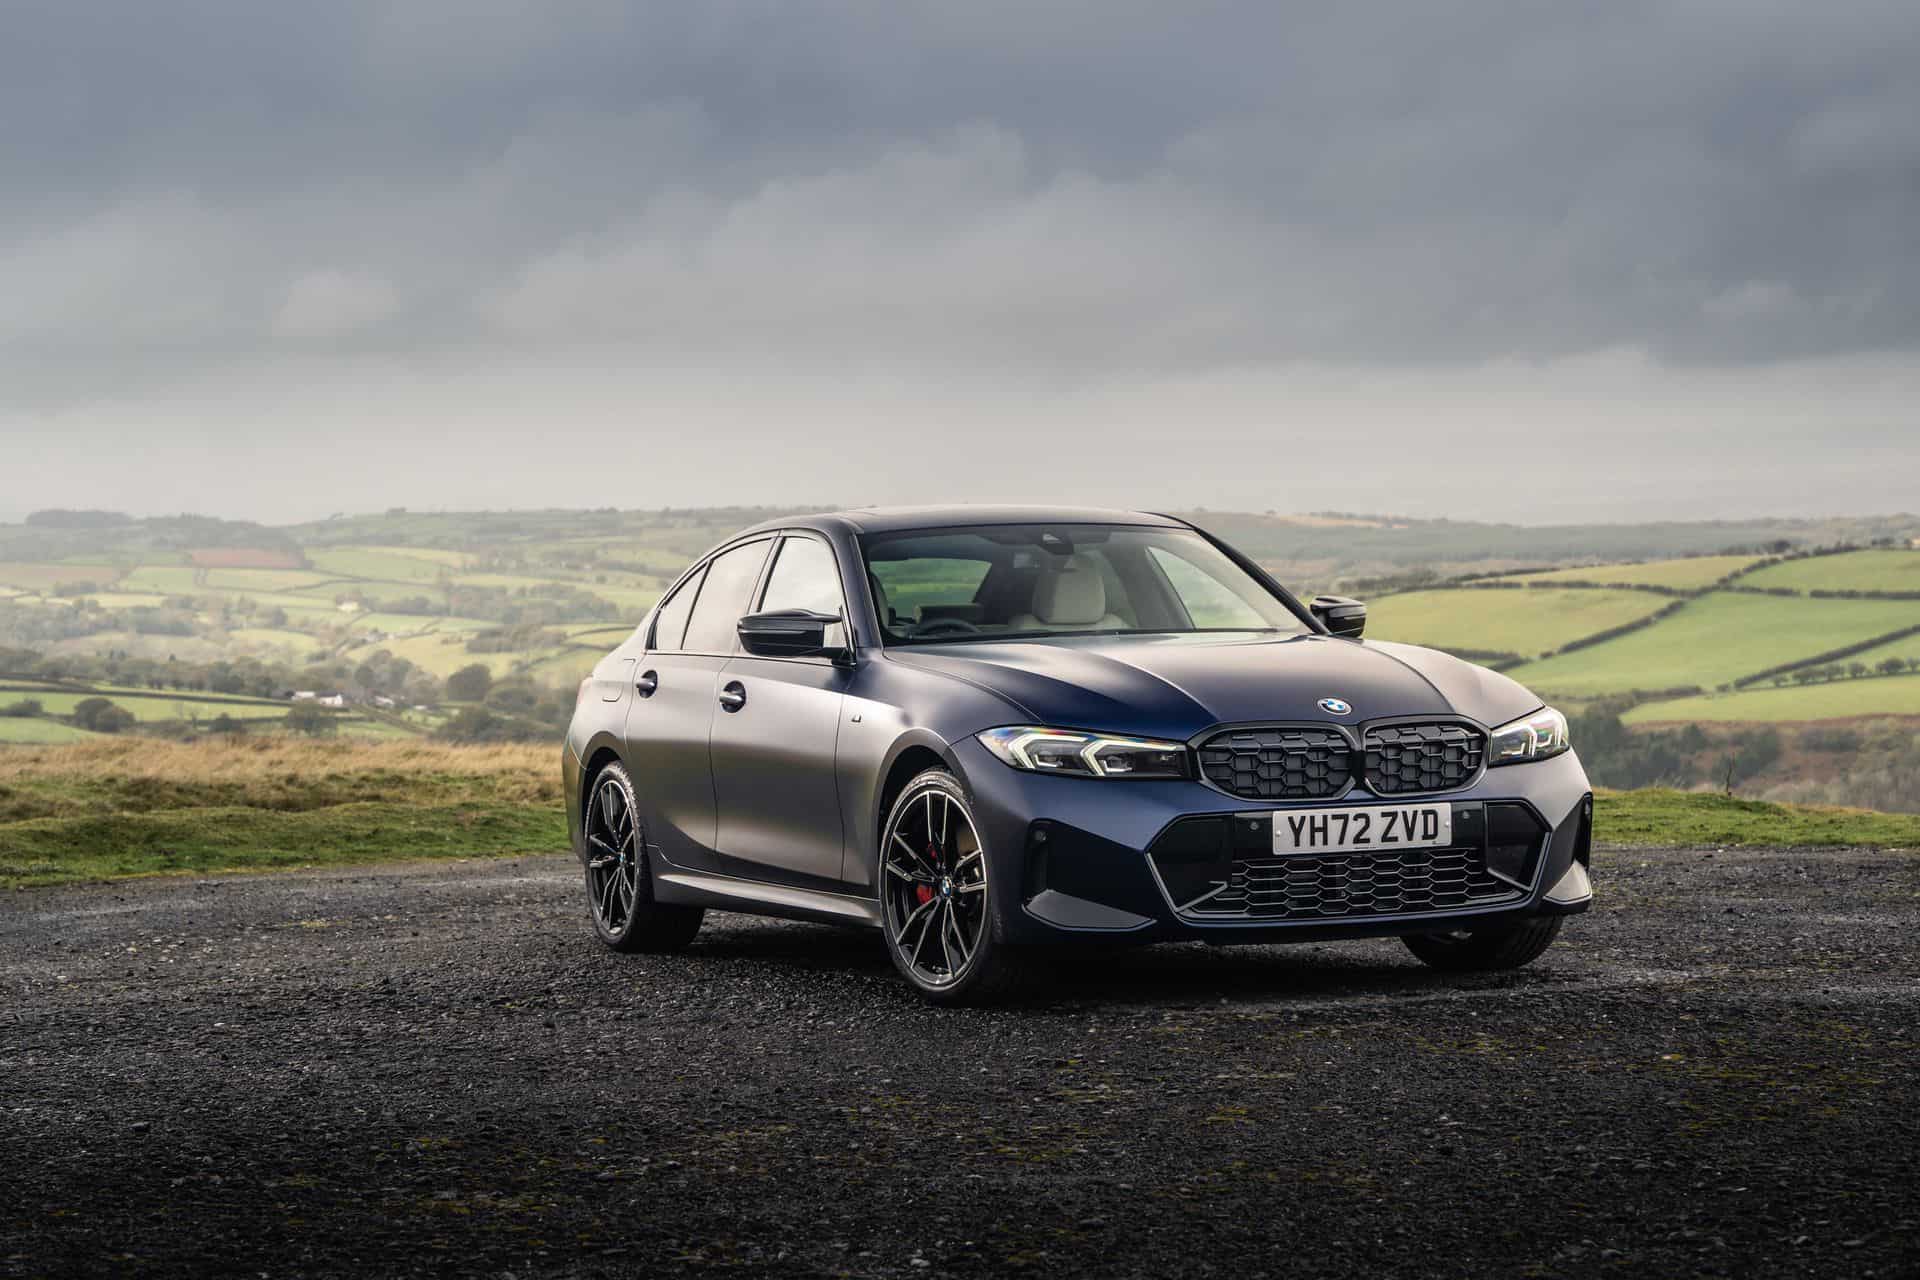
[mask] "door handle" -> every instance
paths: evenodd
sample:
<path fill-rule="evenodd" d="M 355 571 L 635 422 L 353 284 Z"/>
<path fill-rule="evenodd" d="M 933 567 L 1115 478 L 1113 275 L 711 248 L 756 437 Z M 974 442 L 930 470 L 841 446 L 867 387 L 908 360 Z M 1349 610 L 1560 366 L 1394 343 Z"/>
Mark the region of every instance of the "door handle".
<path fill-rule="evenodd" d="M 635 680 L 635 689 L 639 696 L 644 698 L 652 696 L 658 687 L 658 680 L 657 673 L 652 670 L 646 670 Z"/>
<path fill-rule="evenodd" d="M 743 685 L 737 681 L 727 682 L 718 695 L 718 702 L 722 709 L 730 713 L 739 711 L 746 704 L 746 695 Z"/>

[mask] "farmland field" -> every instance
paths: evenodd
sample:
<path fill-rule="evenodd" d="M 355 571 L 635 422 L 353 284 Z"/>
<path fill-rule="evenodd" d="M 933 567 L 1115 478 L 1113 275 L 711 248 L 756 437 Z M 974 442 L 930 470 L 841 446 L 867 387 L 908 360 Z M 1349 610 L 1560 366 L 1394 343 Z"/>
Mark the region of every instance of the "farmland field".
<path fill-rule="evenodd" d="M 1451 649 L 1537 655 L 1577 639 L 1648 616 L 1670 602 L 1658 595 L 1628 591 L 1566 589 L 1463 589 L 1416 592 L 1383 598 L 1369 605 L 1368 636 Z"/>
<path fill-rule="evenodd" d="M 1584 696 L 1697 686 L 1709 688 L 1777 665 L 1813 656 L 1920 622 L 1920 606 L 1902 601 L 1846 600 L 1821 601 L 1816 608 L 1794 598 L 1719 592 L 1690 602 L 1659 624 L 1590 648 L 1523 665 L 1508 674 L 1540 692 Z"/>
<path fill-rule="evenodd" d="M 118 584 L 121 589 L 154 592 L 167 595 L 190 595 L 201 589 L 198 579 L 201 572 L 210 572 L 182 566 L 166 566 L 142 565 L 132 570 Z"/>
<path fill-rule="evenodd" d="M 1601 565 L 1515 575 L 1514 580 L 1528 582 L 1584 582 L 1666 587 L 1683 590 L 1704 588 L 1755 562 L 1759 557 L 1748 555 L 1728 555 L 1687 558 L 1638 564 Z"/>
<path fill-rule="evenodd" d="M 374 579 L 431 584 L 449 567 L 432 559 L 394 550 L 384 550 L 367 547 L 339 547 L 312 551 L 308 557 L 316 569 L 333 576 Z"/>
<path fill-rule="evenodd" d="M 1813 590 L 1907 592 L 1920 591 L 1920 550 L 1864 550 L 1853 552 L 1788 561 L 1759 570 L 1743 579 L 1742 585 L 1760 587 L 1784 587 L 1802 591 Z"/>
<path fill-rule="evenodd" d="M 1698 696 L 1639 705 L 1622 717 L 1627 724 L 1651 724 L 1665 722 L 1787 722 L 1889 716 L 1920 716 L 1920 674 L 1900 677 L 1848 679 L 1805 686 L 1756 688 L 1725 695 Z"/>
<path fill-rule="evenodd" d="M 197 695 L 162 691 L 147 693 L 104 691 L 99 693 L 85 692 L 42 692 L 25 695 L 41 702 L 46 712 L 55 715 L 71 715 L 75 705 L 86 699 L 103 697 L 126 710 L 142 723 L 193 718 L 210 719 L 223 713 L 235 719 L 279 719 L 287 715 L 288 705 L 234 700 L 199 700 Z M 0 695 L 10 700 L 13 695 Z"/>
<path fill-rule="evenodd" d="M 112 582 L 119 577 L 119 569 L 109 566 L 77 565 L 50 563 L 0 562 L 0 582 L 8 586 L 30 591 L 50 589 L 59 584 L 73 582 L 86 582 L 103 585 Z"/>
<path fill-rule="evenodd" d="M 228 569 L 217 568 L 205 570 L 204 585 L 225 591 L 248 592 L 270 592 L 291 591 L 325 582 L 328 575 L 304 570 Z"/>
<path fill-rule="evenodd" d="M 16 745 L 23 744 L 62 744 L 92 740 L 103 736 L 84 731 L 53 720 L 34 718 L 0 717 L 0 744 Z M 9 695 L 4 701 L 13 700 Z"/>

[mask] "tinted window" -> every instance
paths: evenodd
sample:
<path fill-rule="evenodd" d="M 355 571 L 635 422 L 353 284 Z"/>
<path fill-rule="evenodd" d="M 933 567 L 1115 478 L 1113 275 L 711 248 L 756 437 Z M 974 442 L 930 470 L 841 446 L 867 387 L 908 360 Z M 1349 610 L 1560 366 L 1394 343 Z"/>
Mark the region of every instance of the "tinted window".
<path fill-rule="evenodd" d="M 789 537 L 781 543 L 760 609 L 767 611 L 800 609 L 820 613 L 840 614 L 842 609 L 842 596 L 836 561 L 827 545 L 815 539 Z"/>
<path fill-rule="evenodd" d="M 964 527 L 869 535 L 860 540 L 867 567 L 886 595 L 881 619 L 887 642 L 941 642 L 1066 634 L 1246 630 L 1297 634 L 1310 629 L 1284 602 L 1206 540 L 1189 530 L 1147 526 L 1060 525 Z"/>
<path fill-rule="evenodd" d="M 769 545 L 766 539 L 731 548 L 710 562 L 689 622 L 683 647 L 691 652 L 723 654 L 732 652 L 736 646 L 736 623 L 745 614 Z"/>
<path fill-rule="evenodd" d="M 661 605 L 656 613 L 650 649 L 671 651 L 680 648 L 689 615 L 701 581 L 701 574 L 697 572 L 690 577 Z"/>

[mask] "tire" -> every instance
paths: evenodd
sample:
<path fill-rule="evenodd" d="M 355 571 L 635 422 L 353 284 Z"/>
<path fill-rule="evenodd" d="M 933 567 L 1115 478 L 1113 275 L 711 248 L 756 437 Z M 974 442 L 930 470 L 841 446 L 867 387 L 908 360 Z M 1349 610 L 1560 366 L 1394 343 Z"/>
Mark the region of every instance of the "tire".
<path fill-rule="evenodd" d="M 652 877 L 633 782 L 624 766 L 616 762 L 603 767 L 588 790 L 582 830 L 589 845 L 583 871 L 589 918 L 602 943 L 619 952 L 667 952 L 685 949 L 697 934 L 705 915 L 702 908 L 657 903 L 654 898 Z"/>
<path fill-rule="evenodd" d="M 1029 967 L 1021 950 L 1005 941 L 1005 929 L 988 884 L 991 862 L 980 840 L 964 784 L 950 772 L 935 767 L 915 776 L 897 797 L 883 823 L 877 873 L 884 943 L 897 970 L 926 1001 L 940 1006 L 983 1005 L 1006 1000 L 1023 985 Z"/>
<path fill-rule="evenodd" d="M 1447 971 L 1489 971 L 1514 969 L 1526 965 L 1544 953 L 1558 935 L 1563 921 L 1561 916 L 1537 916 L 1511 925 L 1446 933 L 1404 936 L 1403 942 L 1416 957 L 1431 967 Z"/>

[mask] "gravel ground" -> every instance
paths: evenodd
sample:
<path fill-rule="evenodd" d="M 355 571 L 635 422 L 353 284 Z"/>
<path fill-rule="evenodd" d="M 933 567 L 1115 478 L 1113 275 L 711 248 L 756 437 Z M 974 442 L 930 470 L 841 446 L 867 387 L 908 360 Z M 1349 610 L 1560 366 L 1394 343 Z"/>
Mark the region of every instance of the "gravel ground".
<path fill-rule="evenodd" d="M 893 975 L 873 935 L 715 914 L 684 956 L 618 957 L 592 942 L 570 860 L 474 861 L 331 873 L 134 882 L 0 897 L 0 1272 L 583 1275 L 716 1269 L 752 1274 L 1302 1275 L 1920 1275 L 1920 854 L 1880 852 L 1606 850 L 1596 859 L 1601 902 L 1526 972 L 1464 979 L 1424 971 L 1395 942 L 1217 950 L 1192 945 L 1071 957 L 1024 1007 L 981 1012 L 923 1008 Z"/>

